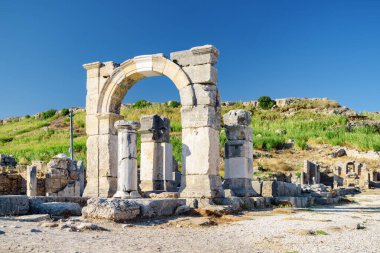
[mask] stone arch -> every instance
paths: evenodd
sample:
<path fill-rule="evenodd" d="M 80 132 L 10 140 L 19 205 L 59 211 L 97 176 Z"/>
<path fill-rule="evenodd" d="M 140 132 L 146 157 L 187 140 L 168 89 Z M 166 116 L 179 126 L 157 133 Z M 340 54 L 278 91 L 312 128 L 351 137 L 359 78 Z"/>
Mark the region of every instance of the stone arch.
<path fill-rule="evenodd" d="M 190 85 L 190 81 L 185 72 L 177 65 L 160 54 L 156 55 L 149 55 L 139 56 L 124 62 L 117 67 L 105 83 L 101 91 L 99 99 L 98 108 L 98 113 L 119 113 L 121 102 L 130 88 L 139 81 L 145 78 L 155 76 L 166 76 L 173 82 L 178 90 Z"/>
<path fill-rule="evenodd" d="M 214 67 L 218 56 L 217 49 L 209 45 L 178 52 L 171 53 L 171 61 L 161 54 L 137 56 L 120 64 L 109 62 L 97 62 L 83 65 L 87 72 L 86 125 L 86 131 L 88 136 L 87 145 L 87 184 L 85 196 L 93 196 L 110 197 L 115 193 L 117 184 L 117 137 L 114 122 L 122 118 L 119 113 L 122 100 L 132 86 L 142 79 L 153 76 L 166 76 L 173 82 L 179 92 L 182 106 L 181 110 L 182 126 L 182 150 L 183 170 L 181 196 L 186 197 L 206 197 L 210 198 L 223 195 L 221 180 L 218 174 L 220 111 L 219 93 L 216 86 L 217 82 L 217 72 Z"/>

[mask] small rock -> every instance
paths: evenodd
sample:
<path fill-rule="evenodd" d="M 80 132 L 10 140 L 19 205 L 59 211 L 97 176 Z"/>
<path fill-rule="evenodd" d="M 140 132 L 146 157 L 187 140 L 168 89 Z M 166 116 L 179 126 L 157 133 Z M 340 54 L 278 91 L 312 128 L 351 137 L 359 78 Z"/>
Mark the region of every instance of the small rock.
<path fill-rule="evenodd" d="M 122 225 L 122 228 L 125 229 L 132 227 L 135 227 L 135 225 L 131 224 L 126 224 Z"/>
<path fill-rule="evenodd" d="M 64 227 L 66 228 L 62 229 L 63 231 L 68 232 L 76 232 L 77 230 L 73 227 Z"/>
<path fill-rule="evenodd" d="M 35 233 L 41 233 L 42 231 L 38 229 L 34 229 L 34 228 L 30 230 L 30 232 Z"/>
<path fill-rule="evenodd" d="M 175 215 L 180 215 L 188 213 L 192 210 L 191 209 L 189 206 L 185 205 L 182 205 L 178 207 L 177 208 L 175 212 Z"/>
<path fill-rule="evenodd" d="M 334 151 L 333 150 L 332 156 L 335 157 L 341 157 L 346 155 L 346 153 L 345 149 L 341 148 L 339 149 L 338 149 Z"/>
<path fill-rule="evenodd" d="M 191 223 L 197 226 L 213 226 L 218 224 L 216 222 L 205 217 L 199 217 L 201 218 L 196 218 L 192 219 Z"/>
<path fill-rule="evenodd" d="M 92 223 L 82 223 L 75 227 L 81 232 L 86 230 L 99 231 L 108 231 L 110 230 L 105 228 Z"/>
<path fill-rule="evenodd" d="M 277 134 L 280 135 L 284 135 L 288 132 L 284 129 L 278 129 L 274 132 Z"/>
<path fill-rule="evenodd" d="M 308 230 L 307 233 L 309 235 L 316 235 L 316 231 L 312 230 Z"/>
<path fill-rule="evenodd" d="M 60 225 L 58 223 L 50 222 L 45 222 L 39 225 L 42 227 L 50 227 L 50 228 L 54 227 L 58 227 Z"/>
<path fill-rule="evenodd" d="M 5 232 L 0 230 L 0 235 L 1 235 L 5 234 Z"/>
<path fill-rule="evenodd" d="M 14 225 L 12 226 L 9 227 L 13 229 L 21 228 L 21 226 Z"/>
<path fill-rule="evenodd" d="M 358 230 L 360 229 L 364 229 L 367 228 L 363 225 L 365 224 L 360 223 L 356 225 L 358 226 L 356 227 Z"/>

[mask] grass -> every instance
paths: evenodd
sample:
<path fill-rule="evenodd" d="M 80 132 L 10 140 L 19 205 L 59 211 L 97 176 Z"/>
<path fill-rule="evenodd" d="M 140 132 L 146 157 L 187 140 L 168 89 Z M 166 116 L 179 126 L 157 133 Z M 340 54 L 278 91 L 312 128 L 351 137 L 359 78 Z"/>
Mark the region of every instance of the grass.
<path fill-rule="evenodd" d="M 317 230 L 315 231 L 316 235 L 330 235 L 328 233 L 322 230 Z"/>
<path fill-rule="evenodd" d="M 321 114 L 305 110 L 298 111 L 292 115 L 288 115 L 278 110 L 263 110 L 245 106 L 241 103 L 236 103 L 234 106 L 222 106 L 222 115 L 233 109 L 242 109 L 250 111 L 252 115 L 252 125 L 254 138 L 253 145 L 255 149 L 267 150 L 280 149 L 290 139 L 294 141 L 296 149 L 307 149 L 309 145 L 318 144 L 325 144 L 346 146 L 363 151 L 373 150 L 380 151 L 380 135 L 375 128 L 365 126 L 357 128 L 353 131 L 349 131 L 345 128 L 348 121 L 347 116 Z M 69 117 L 55 115 L 49 118 L 43 119 L 26 118 L 16 122 L 11 122 L 0 126 L 0 153 L 12 154 L 20 161 L 29 162 L 33 160 L 49 161 L 51 157 L 59 153 L 68 154 L 69 142 Z M 157 114 L 167 117 L 171 122 L 171 140 L 175 159 L 181 163 L 181 133 L 182 129 L 181 124 L 180 107 L 175 108 L 162 104 L 154 104 L 141 108 L 134 108 L 130 106 L 122 106 L 121 113 L 127 120 L 139 120 L 142 115 Z M 75 138 L 74 137 L 76 159 L 86 160 L 85 112 L 77 112 L 74 116 Z M 297 104 L 297 108 L 314 108 L 322 106 L 335 107 L 335 102 L 311 102 L 311 105 L 305 105 L 303 101 Z M 223 154 L 224 144 L 227 140 L 223 129 L 220 135 L 221 156 Z M 375 113 L 363 113 L 371 120 L 380 120 L 380 115 Z M 277 166 L 279 170 L 288 170 L 281 165 L 270 164 L 272 168 Z M 327 103 L 322 105 L 317 103 Z"/>

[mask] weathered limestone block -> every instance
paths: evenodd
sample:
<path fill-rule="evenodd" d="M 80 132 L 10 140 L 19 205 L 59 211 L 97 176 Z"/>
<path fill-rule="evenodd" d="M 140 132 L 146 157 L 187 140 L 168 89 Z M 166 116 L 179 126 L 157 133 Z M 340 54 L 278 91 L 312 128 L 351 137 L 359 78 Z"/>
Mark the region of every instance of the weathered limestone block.
<path fill-rule="evenodd" d="M 102 219 L 113 220 L 111 221 L 121 222 L 134 219 L 140 215 L 140 205 L 135 202 L 121 199 L 114 199 L 96 198 L 92 198 L 87 201 L 87 206 L 82 209 L 82 214 L 84 218 Z"/>
<path fill-rule="evenodd" d="M 217 88 L 216 85 L 210 84 L 193 84 L 185 87 L 179 91 L 180 93 L 182 107 L 183 106 L 206 105 L 211 106 L 215 106 L 219 104 L 220 104 L 220 96 Z"/>
<path fill-rule="evenodd" d="M 301 194 L 301 188 L 300 186 L 296 184 L 278 181 L 252 181 L 252 185 L 255 191 L 260 195 L 264 197 L 273 197 L 290 196 L 294 197 L 302 195 Z"/>
<path fill-rule="evenodd" d="M 207 84 L 212 84 L 216 85 L 218 81 L 218 74 L 216 69 L 213 65 L 209 64 L 205 64 L 203 65 L 199 65 L 193 66 L 183 67 L 183 71 L 186 73 L 192 83 Z"/>
<path fill-rule="evenodd" d="M 245 127 L 247 126 L 236 125 L 228 126 L 230 125 L 225 125 L 225 130 L 227 139 L 231 141 L 238 140 L 245 140 L 251 142 L 253 141 L 252 133 L 252 129 L 250 128 Z"/>
<path fill-rule="evenodd" d="M 81 214 L 81 209 L 82 209 L 78 203 L 62 202 L 50 202 L 46 203 L 42 203 L 37 205 L 35 205 L 33 209 L 35 213 L 44 214 L 48 214 L 52 216 L 62 216 L 66 217 L 73 216 L 80 216 Z"/>
<path fill-rule="evenodd" d="M 37 170 L 36 166 L 28 166 L 27 169 L 27 196 L 37 196 Z"/>
<path fill-rule="evenodd" d="M 181 119 L 183 128 L 192 128 L 211 127 L 218 130 L 220 129 L 220 123 L 221 119 L 220 112 L 219 108 L 214 107 L 205 105 L 199 105 L 197 106 L 182 106 L 181 111 Z"/>
<path fill-rule="evenodd" d="M 140 197 L 137 186 L 137 131 L 140 127 L 140 123 L 131 121 L 120 120 L 120 121 L 115 122 L 115 127 L 118 131 L 118 170 L 117 191 L 114 196 L 116 198 L 129 198 Z"/>
<path fill-rule="evenodd" d="M 170 181 L 173 181 L 172 169 L 173 171 L 172 145 L 169 143 L 141 142 L 141 153 L 140 176 L 140 181 L 141 179 L 140 187 L 142 191 L 166 190 L 167 191 L 172 189 L 167 186 L 174 184 Z"/>
<path fill-rule="evenodd" d="M 11 195 L 7 195 L 3 196 L 0 196 L 0 216 L 7 216 L 24 215 L 28 214 L 29 210 L 29 203 L 28 196 L 18 195 L 19 196 Z"/>
<path fill-rule="evenodd" d="M 253 168 L 252 159 L 247 158 L 243 157 L 233 157 L 231 158 L 225 159 L 225 179 L 236 178 L 244 178 L 251 179 L 253 175 Z"/>
<path fill-rule="evenodd" d="M 171 60 L 178 64 L 178 65 L 183 66 L 208 64 L 215 65 L 217 62 L 219 54 L 218 50 L 213 46 L 211 45 L 204 45 L 206 46 L 193 47 L 192 49 L 188 50 L 181 51 L 175 52 L 170 53 L 170 56 Z"/>
<path fill-rule="evenodd" d="M 160 117 L 160 116 L 156 114 L 154 115 L 145 115 L 140 118 L 141 127 L 139 132 L 141 133 L 141 141 L 144 142 L 169 142 L 170 140 L 170 121 L 169 119 L 164 117 Z"/>
<path fill-rule="evenodd" d="M 221 177 L 217 175 L 197 174 L 183 174 L 182 179 L 180 191 L 180 198 L 199 198 L 204 199 L 202 198 L 210 199 L 220 197 L 224 197 L 224 193 L 222 185 Z"/>
<path fill-rule="evenodd" d="M 203 127 L 199 128 L 186 128 L 182 130 L 182 161 L 183 167 L 186 171 L 182 171 L 182 174 L 191 175 L 218 175 L 218 166 L 220 157 L 219 154 L 219 131 L 213 128 L 209 127 Z"/>
<path fill-rule="evenodd" d="M 172 145 L 169 143 L 170 139 L 170 123 L 169 119 L 155 115 L 148 115 L 146 116 L 142 116 L 140 120 L 141 124 L 140 134 L 141 132 L 141 156 L 140 181 L 141 179 L 140 187 L 142 191 L 146 191 L 167 190 L 165 191 L 173 190 L 173 184 L 174 186 L 172 171 Z"/>
<path fill-rule="evenodd" d="M 248 127 L 250 123 L 250 114 L 248 111 L 240 110 L 233 110 L 224 115 L 224 122 L 228 133 L 227 137 L 228 140 L 225 145 L 225 180 L 223 184 L 223 187 L 230 190 L 230 194 L 241 197 L 248 196 L 255 196 L 256 194 L 253 189 L 251 182 L 253 175 L 253 145 L 251 141 L 252 129 Z M 233 137 L 230 140 L 229 137 Z"/>
<path fill-rule="evenodd" d="M 174 215 L 177 208 L 187 203 L 184 199 L 172 198 L 170 199 L 142 199 L 137 202 L 139 203 L 141 208 L 140 207 L 141 212 L 140 214 L 141 218 L 152 218 L 166 216 Z"/>
<path fill-rule="evenodd" d="M 249 125 L 251 121 L 251 117 L 249 112 L 244 110 L 232 110 L 223 116 L 223 118 L 224 124 L 227 126 L 249 126 Z"/>
<path fill-rule="evenodd" d="M 231 140 L 233 141 L 228 141 L 225 145 L 225 157 L 226 159 L 233 158 L 241 157 L 251 159 L 252 161 L 253 153 L 253 149 L 252 142 L 241 140 L 235 141 L 237 140 Z"/>
<path fill-rule="evenodd" d="M 56 156 L 48 163 L 47 168 L 47 172 L 45 182 L 46 196 L 63 196 L 67 197 L 69 196 L 73 197 L 77 197 L 81 196 L 81 189 L 80 178 L 84 179 L 84 168 L 78 167 L 77 162 L 72 160 L 65 155 L 61 154 Z"/>

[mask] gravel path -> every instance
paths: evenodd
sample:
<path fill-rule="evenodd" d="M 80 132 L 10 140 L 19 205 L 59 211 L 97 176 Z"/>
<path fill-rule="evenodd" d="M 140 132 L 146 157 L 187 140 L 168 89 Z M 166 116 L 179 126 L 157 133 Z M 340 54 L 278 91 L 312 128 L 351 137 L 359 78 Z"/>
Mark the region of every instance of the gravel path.
<path fill-rule="evenodd" d="M 221 223 L 216 226 L 201 226 L 210 224 L 206 218 L 198 218 L 184 217 L 171 220 L 159 220 L 148 223 L 137 223 L 130 227 L 108 222 L 95 222 L 111 231 L 96 231 L 74 232 L 58 227 L 42 227 L 36 222 L 21 222 L 0 220 L 0 230 L 6 233 L 0 235 L 0 252 L 111 252 L 330 252 L 380 252 L 380 195 L 365 194 L 353 198 L 360 203 L 334 207 L 314 208 L 310 210 L 301 210 L 279 209 L 274 211 L 248 212 L 241 216 L 227 216 L 218 220 L 212 220 Z M 363 224 L 365 229 L 357 229 L 357 224 Z M 42 232 L 32 232 L 33 228 Z M 60 225 L 64 223 L 55 222 Z"/>

